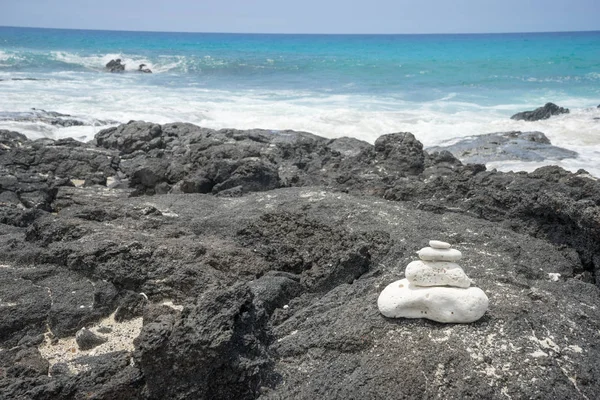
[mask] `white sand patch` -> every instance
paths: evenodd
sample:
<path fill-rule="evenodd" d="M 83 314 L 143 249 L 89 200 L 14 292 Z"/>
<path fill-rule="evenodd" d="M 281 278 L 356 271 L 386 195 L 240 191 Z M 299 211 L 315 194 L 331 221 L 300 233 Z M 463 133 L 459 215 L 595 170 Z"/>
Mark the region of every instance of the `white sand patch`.
<path fill-rule="evenodd" d="M 132 352 L 134 349 L 133 341 L 140 333 L 142 326 L 142 317 L 122 322 L 115 322 L 113 314 L 88 329 L 93 332 L 108 339 L 108 341 L 90 350 L 80 350 L 78 347 L 74 337 L 63 338 L 58 340 L 58 343 L 52 345 L 49 332 L 45 336 L 45 341 L 39 346 L 39 350 L 42 356 L 49 361 L 50 366 L 59 363 L 66 363 L 72 373 L 79 373 L 87 368 L 83 365 L 74 363 L 73 360 L 83 356 L 95 356 L 117 351 L 128 351 Z M 108 333 L 102 333 L 103 328 L 112 330 Z"/>

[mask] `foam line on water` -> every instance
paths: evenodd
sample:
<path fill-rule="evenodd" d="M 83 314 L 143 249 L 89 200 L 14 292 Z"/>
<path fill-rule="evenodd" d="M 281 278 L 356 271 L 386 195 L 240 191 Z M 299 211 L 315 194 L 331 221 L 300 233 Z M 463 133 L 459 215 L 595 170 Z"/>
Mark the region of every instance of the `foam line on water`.
<path fill-rule="evenodd" d="M 517 130 L 526 131 L 538 130 L 544 132 L 554 144 L 577 151 L 582 155 L 580 163 L 600 164 L 592 159 L 600 144 L 600 119 L 600 109 L 593 107 L 590 99 L 563 96 L 556 103 L 572 108 L 572 113 L 537 122 L 514 121 L 509 118 L 515 112 L 534 108 L 544 103 L 544 99 L 527 99 L 521 104 L 503 104 L 487 106 L 473 102 L 461 101 L 450 95 L 428 102 L 415 102 L 406 100 L 402 93 L 391 96 L 378 96 L 355 94 L 331 94 L 317 93 L 306 90 L 217 90 L 199 87 L 172 88 L 164 85 L 155 85 L 141 74 L 97 74 L 93 79 L 78 72 L 41 74 L 42 81 L 0 81 L 4 96 L 0 96 L 0 111 L 26 111 L 34 107 L 84 117 L 121 121 L 144 120 L 158 123 L 187 122 L 211 128 L 239 128 L 291 129 L 306 131 L 330 138 L 348 136 L 373 143 L 382 134 L 403 131 L 412 132 L 426 146 L 437 145 L 450 139 L 487 133 Z M 33 138 L 46 137 L 55 138 L 68 137 L 89 140 L 103 127 L 80 127 L 62 128 L 39 123 L 23 123 L 0 120 L 0 128 L 19 131 Z M 571 170 L 576 163 L 563 161 Z"/>
<path fill-rule="evenodd" d="M 145 64 L 149 68 L 155 73 L 161 73 L 176 69 L 184 63 L 184 57 L 180 56 L 159 56 L 156 62 L 152 61 L 148 58 L 142 56 L 119 53 L 113 53 L 98 55 L 81 55 L 73 53 L 61 51 L 54 51 L 50 53 L 52 59 L 68 64 L 72 64 L 82 66 L 91 70 L 98 71 L 103 71 L 107 63 L 115 59 L 120 59 L 125 66 L 125 71 L 136 71 L 141 64 Z"/>

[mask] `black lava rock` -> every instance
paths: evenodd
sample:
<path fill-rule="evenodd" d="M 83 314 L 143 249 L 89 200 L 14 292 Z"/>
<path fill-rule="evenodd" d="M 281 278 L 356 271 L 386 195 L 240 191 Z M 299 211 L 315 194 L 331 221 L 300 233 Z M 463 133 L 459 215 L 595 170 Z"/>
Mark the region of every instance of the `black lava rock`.
<path fill-rule="evenodd" d="M 579 154 L 574 151 L 558 147 L 551 144 L 549 139 L 541 132 L 535 131 L 531 132 L 511 131 L 472 136 L 462 138 L 458 141 L 451 139 L 454 143 L 450 145 L 441 145 L 428 148 L 427 152 L 438 152 L 446 150 L 450 152 L 465 163 L 471 163 L 484 164 L 489 162 L 513 160 L 527 161 L 558 160 L 575 157 Z"/>
<path fill-rule="evenodd" d="M 148 73 L 152 73 L 152 71 L 148 68 L 146 68 L 146 64 L 140 64 L 138 70 L 139 72 Z"/>
<path fill-rule="evenodd" d="M 353 139 L 326 139 L 304 132 L 257 130 L 214 130 L 181 123 L 160 125 L 134 122 L 99 132 L 95 144 L 64 140 L 29 141 L 15 133 L 1 134 L 0 163 L 0 376 L 0 398 L 212 399 L 461 398 L 595 398 L 600 390 L 600 337 L 598 325 L 600 314 L 600 183 L 583 170 L 572 173 L 557 167 L 543 167 L 531 173 L 488 172 L 483 164 L 464 164 L 448 150 L 427 152 L 411 133 L 386 134 L 373 145 Z M 431 238 L 449 241 L 463 253 L 462 266 L 490 298 L 490 309 L 482 319 L 469 325 L 444 325 L 424 320 L 386 319 L 377 311 L 377 296 L 387 284 L 402 277 L 402 270 Z M 58 341 L 114 313 L 118 321 L 143 315 L 143 327 L 133 350 L 80 358 L 52 366 L 38 351 L 43 333 Z M 494 139 L 529 152 L 531 146 L 551 146 L 541 133 L 506 133 Z"/>
<path fill-rule="evenodd" d="M 102 344 L 107 342 L 107 338 L 100 336 L 85 328 L 83 328 L 77 332 L 75 336 L 76 341 L 78 346 L 81 350 L 89 350 Z"/>
<path fill-rule="evenodd" d="M 121 59 L 113 59 L 107 63 L 105 67 L 108 71 L 113 73 L 116 72 L 123 72 L 125 69 L 125 64 L 122 64 Z"/>
<path fill-rule="evenodd" d="M 536 121 L 550 118 L 552 116 L 567 113 L 569 113 L 569 109 L 560 107 L 553 103 L 547 103 L 542 107 L 540 107 L 532 111 L 526 111 L 515 114 L 510 119 L 517 120 Z"/>

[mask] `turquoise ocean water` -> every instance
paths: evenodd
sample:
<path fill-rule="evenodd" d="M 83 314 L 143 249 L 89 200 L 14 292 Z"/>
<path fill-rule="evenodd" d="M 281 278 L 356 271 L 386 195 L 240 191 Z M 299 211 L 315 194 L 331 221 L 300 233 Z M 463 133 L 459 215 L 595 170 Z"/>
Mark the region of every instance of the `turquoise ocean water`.
<path fill-rule="evenodd" d="M 328 137 L 351 136 L 372 142 L 381 134 L 397 131 L 411 131 L 426 145 L 438 144 L 456 137 L 508 130 L 539 130 L 545 132 L 555 144 L 574 149 L 580 153 L 579 159 L 561 162 L 565 167 L 573 169 L 583 167 L 600 176 L 600 118 L 600 73 L 600 32 L 454 35 L 291 35 L 167 33 L 62 30 L 0 27 L 0 114 L 0 129 L 15 129 L 33 137 L 73 137 L 83 140 L 91 139 L 101 127 L 80 127 L 62 128 L 41 123 L 12 122 L 6 115 L 36 108 L 77 115 L 83 118 L 110 119 L 122 122 L 137 119 L 159 122 L 185 121 L 209 127 L 288 129 L 304 130 Z M 513 113 L 542 105 L 549 101 L 571 108 L 571 114 L 533 123 L 509 120 Z M 121 58 L 128 68 L 124 74 L 109 74 L 102 69 L 112 58 Z M 506 169 L 530 169 L 538 165 L 507 163 L 494 166 Z M 142 74 L 135 71 L 142 62 L 152 69 L 154 74 Z"/>

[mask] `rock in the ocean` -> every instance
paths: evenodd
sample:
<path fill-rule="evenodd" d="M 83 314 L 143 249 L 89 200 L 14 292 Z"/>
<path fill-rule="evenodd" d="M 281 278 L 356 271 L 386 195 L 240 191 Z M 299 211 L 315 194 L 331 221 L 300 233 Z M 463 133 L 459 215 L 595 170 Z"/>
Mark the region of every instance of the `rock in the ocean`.
<path fill-rule="evenodd" d="M 553 103 L 547 103 L 542 107 L 540 107 L 532 111 L 526 111 L 515 114 L 510 119 L 517 120 L 536 121 L 550 118 L 552 116 L 571 112 L 566 108 L 560 107 Z"/>
<path fill-rule="evenodd" d="M 140 64 L 138 70 L 139 72 L 148 73 L 152 73 L 152 72 L 148 67 L 147 69 L 146 64 Z"/>
<path fill-rule="evenodd" d="M 105 337 L 98 335 L 89 330 L 85 328 L 82 328 L 76 333 L 75 338 L 77 344 L 80 350 L 89 350 L 98 346 L 108 341 Z"/>
<path fill-rule="evenodd" d="M 86 116 L 78 116 L 61 113 L 53 111 L 48 111 L 41 109 L 32 108 L 32 111 L 16 112 L 12 112 L 0 111 L 0 121 L 9 121 L 29 123 L 42 123 L 62 127 L 87 126 L 100 126 L 104 125 L 117 124 L 117 121 L 109 120 L 100 120 Z"/>
<path fill-rule="evenodd" d="M 578 154 L 574 151 L 553 145 L 543 132 L 535 131 L 527 132 L 515 131 L 484 134 L 465 137 L 458 140 L 452 139 L 445 143 L 426 149 L 430 152 L 448 151 L 465 163 L 475 164 L 510 160 L 529 161 L 542 161 L 548 159 L 558 160 L 577 157 Z"/>
<path fill-rule="evenodd" d="M 441 241 L 435 240 L 430 240 L 429 243 L 430 247 L 440 249 L 448 249 L 452 246 L 449 243 Z"/>
<path fill-rule="evenodd" d="M 385 316 L 391 318 L 425 318 L 444 323 L 468 323 L 476 321 L 484 315 L 488 307 L 489 300 L 484 292 L 480 289 L 475 287 L 465 288 L 441 287 L 418 287 L 412 284 L 407 279 L 403 279 L 392 283 L 383 290 L 378 299 L 378 306 L 381 313 Z"/>
<path fill-rule="evenodd" d="M 449 286 L 465 288 L 470 287 L 471 281 L 460 266 L 457 264 L 449 262 L 421 261 L 412 261 L 406 268 L 405 275 L 409 282 L 417 286 Z"/>
<path fill-rule="evenodd" d="M 125 69 L 125 64 L 121 64 L 121 59 L 113 59 L 107 63 L 105 67 L 110 72 L 123 72 Z"/>
<path fill-rule="evenodd" d="M 442 249 L 430 247 L 425 247 L 417 252 L 421 260 L 428 261 L 451 261 L 449 262 L 459 261 L 462 257 L 461 251 L 454 249 Z"/>

